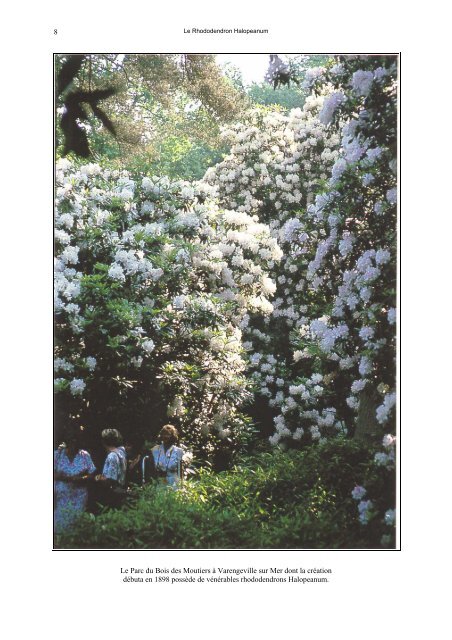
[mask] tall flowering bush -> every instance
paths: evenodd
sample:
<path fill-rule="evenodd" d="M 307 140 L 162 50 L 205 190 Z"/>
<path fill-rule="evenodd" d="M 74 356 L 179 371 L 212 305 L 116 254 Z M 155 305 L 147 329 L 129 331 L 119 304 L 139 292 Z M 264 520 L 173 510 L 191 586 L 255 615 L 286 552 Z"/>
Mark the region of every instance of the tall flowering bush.
<path fill-rule="evenodd" d="M 245 345 L 249 352 L 249 364 L 261 394 L 276 411 L 272 444 L 291 444 L 320 439 L 332 433 L 360 431 L 364 421 L 373 432 L 389 423 L 394 414 L 395 393 L 396 193 L 396 60 L 393 56 L 349 57 L 337 57 L 328 68 L 309 69 L 305 83 L 314 90 L 303 111 L 296 110 L 288 117 L 267 115 L 250 127 L 236 126 L 231 154 L 205 177 L 217 184 L 223 206 L 234 205 L 268 222 L 283 251 L 283 259 L 271 268 L 276 284 L 273 313 L 265 319 L 250 317 Z"/>
<path fill-rule="evenodd" d="M 269 299 L 274 287 L 268 275 L 268 265 L 281 257 L 281 251 L 267 226 L 248 214 L 219 208 L 211 196 L 212 189 L 207 184 L 171 183 L 168 179 L 143 177 L 136 181 L 126 172 L 109 171 L 93 164 L 77 168 L 65 159 L 57 164 L 55 290 L 56 336 L 55 381 L 57 414 L 63 420 L 75 416 L 95 432 L 106 425 L 118 426 L 125 434 L 138 431 L 155 432 L 168 418 L 181 428 L 185 442 L 212 455 L 219 446 L 233 448 L 246 436 L 248 425 L 240 407 L 250 396 L 241 346 L 241 322 L 248 313 L 269 314 L 273 308 Z"/>
<path fill-rule="evenodd" d="M 375 469 L 385 468 L 389 477 L 393 476 L 395 453 L 394 422 L 395 418 L 397 155 L 397 59 L 393 56 L 339 56 L 327 67 L 308 70 L 305 86 L 313 91 L 303 111 L 294 112 L 287 118 L 266 116 L 256 128 L 237 127 L 230 157 L 207 175 L 209 182 L 214 174 L 223 206 L 234 204 L 268 222 L 283 251 L 283 259 L 271 267 L 276 286 L 273 313 L 264 319 L 251 316 L 244 345 L 248 351 L 250 372 L 257 385 L 259 395 L 268 401 L 267 419 L 272 417 L 275 429 L 269 440 L 274 445 L 295 447 L 336 434 L 354 435 L 385 444 L 384 451 L 375 453 Z M 393 537 L 394 511 L 378 512 L 378 496 L 368 497 L 357 504 L 360 524 L 379 521 L 381 527 L 390 526 L 381 543 L 391 544 Z"/>
<path fill-rule="evenodd" d="M 304 213 L 327 178 L 332 165 L 338 158 L 340 137 L 336 131 L 329 131 L 317 118 L 325 97 L 313 95 L 307 98 L 304 108 L 292 110 L 289 115 L 256 111 L 251 113 L 249 121 L 224 131 L 231 144 L 231 152 L 223 162 L 208 171 L 205 179 L 217 188 L 220 200 L 225 206 L 233 206 L 268 223 L 283 252 L 281 260 L 270 264 L 276 287 L 273 313 L 264 318 L 251 314 L 245 320 L 244 346 L 248 353 L 249 370 L 257 390 L 257 404 L 267 403 L 262 422 L 276 416 L 288 398 L 290 406 L 293 400 L 287 397 L 294 375 L 291 371 L 292 363 L 292 331 L 304 327 L 308 319 L 306 314 L 309 306 L 311 314 L 317 301 L 307 294 L 305 283 L 299 278 L 306 266 L 306 257 L 319 236 L 317 226 L 309 221 Z M 279 421 L 279 428 L 287 428 Z"/>
<path fill-rule="evenodd" d="M 310 340 L 319 347 L 323 358 L 337 363 L 339 370 L 348 370 L 346 403 L 358 417 L 357 428 L 364 428 L 359 414 L 365 404 L 367 428 L 375 436 L 393 425 L 395 398 L 396 244 L 397 201 L 397 64 L 394 56 L 349 56 L 339 58 L 336 63 L 313 81 L 313 91 L 321 93 L 326 82 L 332 88 L 319 115 L 321 121 L 338 130 L 341 136 L 341 153 L 333 166 L 327 189 L 317 196 L 315 203 L 308 208 L 308 215 L 323 227 L 325 238 L 319 245 L 306 273 L 309 286 L 329 293 L 325 317 L 310 322 Z"/>

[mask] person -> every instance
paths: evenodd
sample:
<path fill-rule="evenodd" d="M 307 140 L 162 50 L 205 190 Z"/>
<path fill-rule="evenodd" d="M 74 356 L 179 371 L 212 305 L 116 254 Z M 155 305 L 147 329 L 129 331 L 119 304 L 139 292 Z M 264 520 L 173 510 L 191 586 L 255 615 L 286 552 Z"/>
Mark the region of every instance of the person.
<path fill-rule="evenodd" d="M 168 424 L 163 426 L 159 434 L 160 444 L 153 447 L 151 451 L 153 456 L 157 475 L 161 482 L 170 486 L 176 486 L 182 481 L 183 473 L 182 465 L 183 449 L 177 445 L 179 438 L 178 430 L 172 425 Z"/>
<path fill-rule="evenodd" d="M 101 434 L 102 444 L 108 453 L 103 468 L 102 473 L 94 477 L 95 481 L 101 489 L 98 499 L 102 504 L 109 506 L 119 506 L 126 494 L 126 482 L 127 460 L 126 452 L 122 444 L 122 437 L 120 433 L 117 429 L 104 429 Z"/>
<path fill-rule="evenodd" d="M 54 453 L 54 524 L 55 534 L 59 535 L 69 528 L 86 509 L 88 498 L 88 482 L 93 476 L 96 470 L 90 455 L 87 451 L 80 448 L 80 430 L 72 427 L 67 429 L 65 433 L 64 442 Z"/>
<path fill-rule="evenodd" d="M 127 456 L 128 461 L 127 474 L 127 484 L 138 485 L 138 486 L 146 484 L 157 477 L 153 455 L 143 453 L 143 439 L 138 439 L 127 441 L 124 446 Z"/>

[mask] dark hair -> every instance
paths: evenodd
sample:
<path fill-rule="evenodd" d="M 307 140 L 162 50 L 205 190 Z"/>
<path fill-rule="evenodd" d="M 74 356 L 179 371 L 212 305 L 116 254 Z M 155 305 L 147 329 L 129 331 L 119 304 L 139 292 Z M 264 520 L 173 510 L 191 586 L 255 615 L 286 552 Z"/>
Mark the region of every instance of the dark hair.
<path fill-rule="evenodd" d="M 76 446 L 80 446 L 81 438 L 81 432 L 79 428 L 72 424 L 65 426 L 63 433 L 63 440 L 66 445 L 70 442 L 75 442 Z"/>
<path fill-rule="evenodd" d="M 101 436 L 103 443 L 108 446 L 112 446 L 116 447 L 122 445 L 122 437 L 119 431 L 116 429 L 107 428 L 102 431 Z"/>
<path fill-rule="evenodd" d="M 160 437 L 164 434 L 168 434 L 171 438 L 171 444 L 173 444 L 177 443 L 179 439 L 179 435 L 178 431 L 173 425 L 167 424 L 162 427 L 160 431 L 159 436 Z"/>

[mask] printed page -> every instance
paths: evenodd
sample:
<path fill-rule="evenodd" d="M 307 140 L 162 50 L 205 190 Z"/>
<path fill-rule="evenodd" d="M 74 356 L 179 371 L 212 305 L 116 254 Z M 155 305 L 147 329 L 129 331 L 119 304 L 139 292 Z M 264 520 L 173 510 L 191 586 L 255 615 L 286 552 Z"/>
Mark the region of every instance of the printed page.
<path fill-rule="evenodd" d="M 194 638 L 311 633 L 319 637 L 394 637 L 404 632 L 442 630 L 446 554 L 444 506 L 438 503 L 447 447 L 426 447 L 436 427 L 444 437 L 442 402 L 426 404 L 427 380 L 447 398 L 441 362 L 435 362 L 434 384 L 425 354 L 442 353 L 445 329 L 426 329 L 444 289 L 428 265 L 448 254 L 435 247 L 449 221 L 426 227 L 424 221 L 445 208 L 429 185 L 438 183 L 448 163 L 434 162 L 429 141 L 443 139 L 444 119 L 430 103 L 441 99 L 440 51 L 422 48 L 399 8 L 385 2 L 373 10 L 355 3 L 312 5 L 209 4 L 101 6 L 85 3 L 29 9 L 24 35 L 5 49 L 6 83 L 4 127 L 8 148 L 6 226 L 5 376 L 8 380 L 4 567 L 11 627 L 19 638 L 37 630 L 53 638 L 106 633 L 116 639 L 131 633 L 176 634 Z"/>

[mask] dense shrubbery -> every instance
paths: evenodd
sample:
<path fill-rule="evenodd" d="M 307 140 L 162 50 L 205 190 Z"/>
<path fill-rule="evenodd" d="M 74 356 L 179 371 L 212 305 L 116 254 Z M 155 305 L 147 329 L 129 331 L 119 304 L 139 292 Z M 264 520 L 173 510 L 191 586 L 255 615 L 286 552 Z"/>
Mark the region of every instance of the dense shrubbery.
<path fill-rule="evenodd" d="M 249 352 L 250 369 L 259 388 L 258 392 L 280 414 L 275 417 L 276 431 L 272 437 L 273 444 L 299 445 L 346 429 L 352 436 L 359 423 L 355 421 L 366 404 L 366 431 L 378 439 L 393 428 L 395 396 L 396 212 L 396 127 L 397 123 L 396 96 L 397 65 L 394 56 L 341 56 L 327 68 L 309 69 L 306 82 L 315 89 L 302 110 L 293 110 L 289 116 L 256 113 L 249 121 L 228 129 L 226 133 L 232 145 L 230 156 L 207 173 L 207 181 L 218 186 L 221 205 L 236 208 L 269 224 L 283 251 L 283 258 L 270 271 L 276 285 L 273 313 L 265 318 L 250 318 L 244 344 Z"/>
<path fill-rule="evenodd" d="M 182 490 L 176 492 L 153 486 L 137 491 L 135 502 L 119 511 L 108 511 L 96 517 L 85 515 L 77 528 L 62 540 L 62 546 L 84 548 L 373 548 L 394 545 L 393 528 L 386 524 L 383 516 L 394 502 L 394 488 L 392 479 L 373 464 L 373 451 L 365 445 L 341 438 L 337 438 L 299 452 L 295 451 L 266 453 L 245 460 L 231 470 L 218 473 L 202 470 L 197 479 L 187 482 Z M 359 522 L 352 493 L 362 481 L 378 498 L 374 515 L 365 523 Z"/>
<path fill-rule="evenodd" d="M 181 428 L 185 442 L 208 456 L 221 446 L 227 449 L 239 445 L 247 431 L 247 418 L 240 412 L 243 402 L 250 396 L 241 353 L 241 322 L 247 312 L 269 313 L 272 309 L 268 297 L 275 287 L 266 274 L 268 262 L 280 258 L 281 252 L 268 227 L 245 214 L 219 209 L 211 195 L 210 187 L 144 177 L 138 184 L 127 174 L 103 170 L 97 165 L 74 167 L 64 159 L 57 166 L 56 258 L 55 266 L 56 354 L 55 360 L 57 408 L 97 431 L 107 425 L 131 432 L 154 425 L 154 433 L 168 416 Z"/>
<path fill-rule="evenodd" d="M 351 546 L 393 545 L 395 441 L 395 375 L 397 163 L 397 59 L 393 56 L 339 56 L 324 67 L 307 71 L 305 88 L 312 90 L 302 108 L 284 114 L 260 108 L 223 132 L 231 152 L 199 182 L 189 183 L 109 171 L 94 164 L 79 168 L 63 162 L 57 171 L 56 352 L 57 415 L 84 423 L 97 433 L 103 426 L 115 426 L 122 430 L 155 432 L 168 416 L 182 429 L 184 440 L 206 458 L 224 455 L 227 465 L 252 436 L 250 415 L 275 449 L 274 459 L 266 456 L 219 477 L 201 471 L 200 480 L 175 495 L 148 489 L 135 510 L 101 515 L 99 526 L 85 521 L 82 537 L 108 531 L 123 546 Z M 123 527 L 139 531 L 138 542 L 119 537 Z M 370 448 L 337 438 L 337 433 L 366 442 Z M 277 448 L 302 450 L 283 455 Z M 168 509 L 163 523 L 157 519 Z"/>

